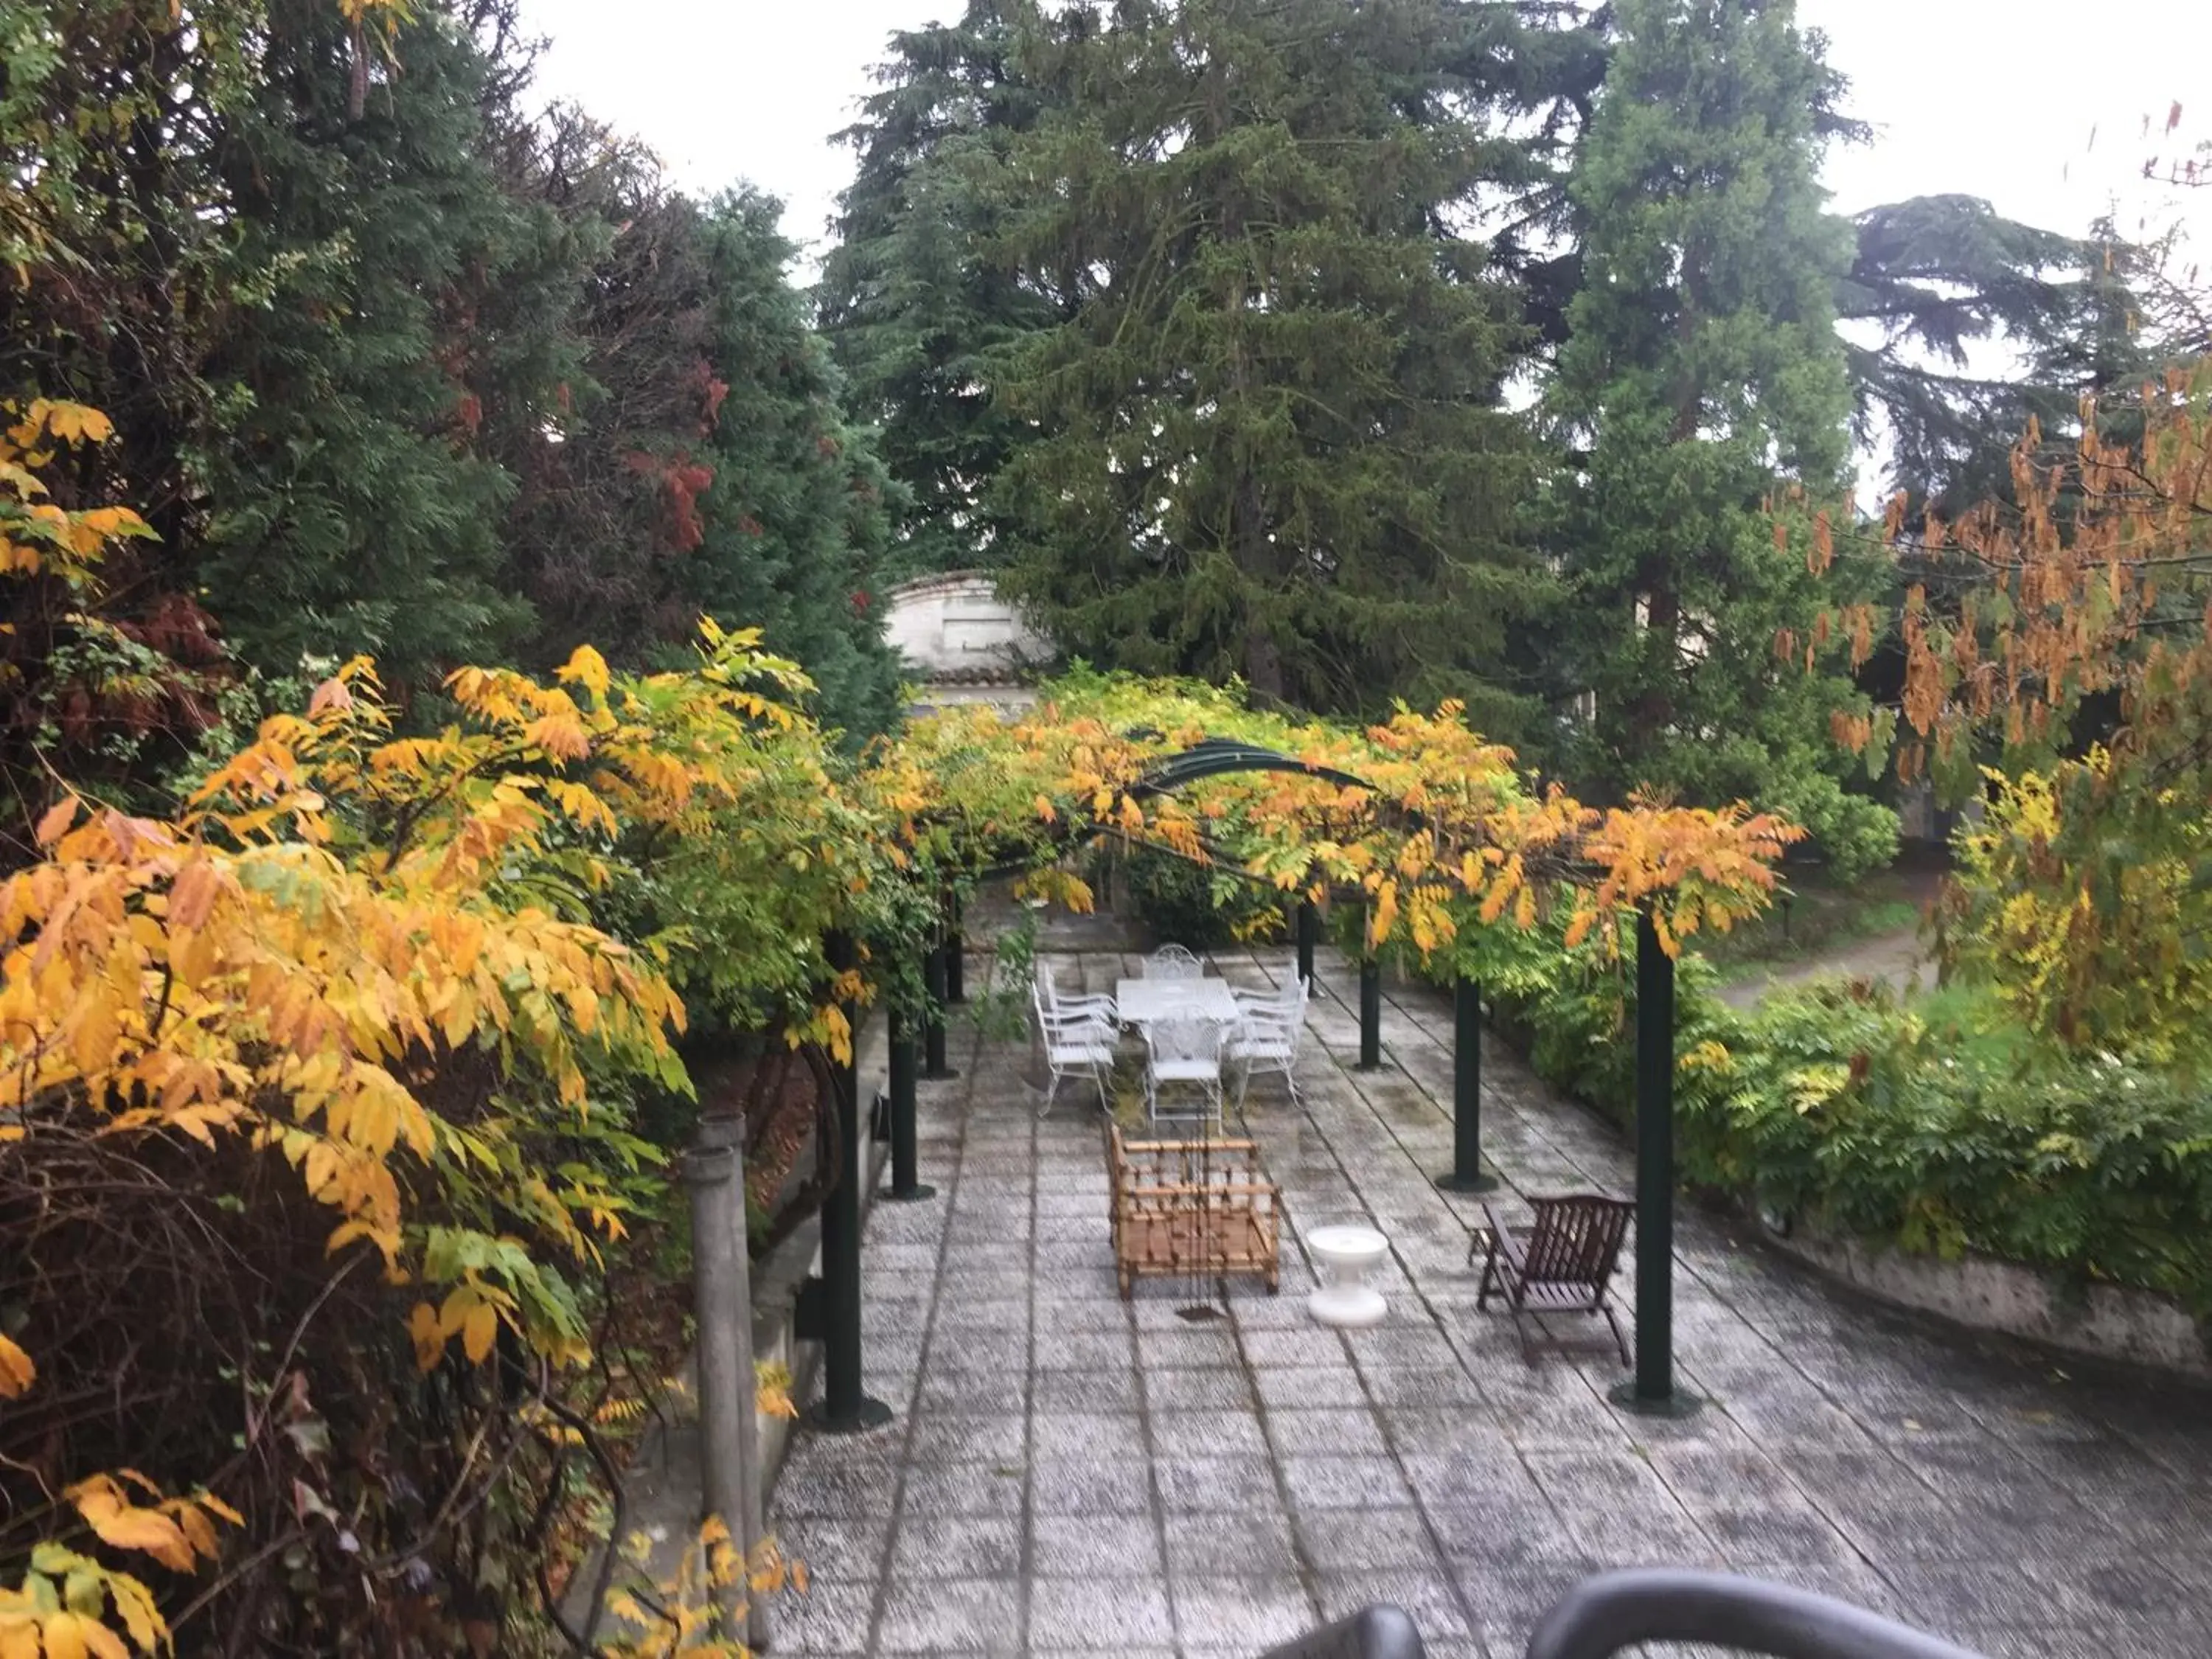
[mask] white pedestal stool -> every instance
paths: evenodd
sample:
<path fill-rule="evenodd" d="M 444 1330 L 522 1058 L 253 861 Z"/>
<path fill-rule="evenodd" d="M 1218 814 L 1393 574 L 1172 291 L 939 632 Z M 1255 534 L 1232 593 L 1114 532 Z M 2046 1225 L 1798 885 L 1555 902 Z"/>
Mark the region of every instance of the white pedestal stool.
<path fill-rule="evenodd" d="M 1387 1310 L 1382 1295 L 1364 1282 L 1365 1275 L 1382 1261 L 1389 1249 L 1384 1236 L 1371 1228 L 1357 1225 L 1333 1225 L 1318 1228 L 1305 1236 L 1306 1244 L 1314 1259 L 1322 1285 L 1310 1296 L 1309 1310 L 1317 1322 L 1337 1328 L 1357 1328 L 1373 1327 L 1384 1320 Z"/>

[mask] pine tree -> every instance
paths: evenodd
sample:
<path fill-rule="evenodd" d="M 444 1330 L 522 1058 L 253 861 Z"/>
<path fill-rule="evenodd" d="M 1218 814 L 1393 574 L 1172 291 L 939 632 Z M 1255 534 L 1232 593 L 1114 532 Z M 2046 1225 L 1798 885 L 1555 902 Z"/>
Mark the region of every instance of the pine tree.
<path fill-rule="evenodd" d="M 1862 438 L 1888 449 L 1891 486 L 1905 492 L 1914 514 L 1926 506 L 1947 515 L 2011 492 L 2011 451 L 2033 419 L 2057 436 L 2076 422 L 2081 398 L 2130 387 L 2156 361 L 2136 324 L 2148 307 L 2135 280 L 2142 256 L 2100 225 L 2081 239 L 2006 220 L 1979 198 L 1942 194 L 1876 207 L 1855 217 L 1856 257 L 1838 295 L 1842 320 L 1870 325 L 1875 338 L 1846 339 Z"/>
<path fill-rule="evenodd" d="M 510 421 L 550 409 L 553 387 L 517 380 L 512 359 L 495 389 L 490 370 L 501 338 L 479 307 L 505 283 L 537 269 L 544 227 L 530 207 L 502 191 L 485 154 L 482 118 L 489 64 L 451 14 L 430 9 L 395 42 L 401 68 L 360 92 L 348 25 L 324 0 L 274 0 L 258 85 L 223 130 L 217 158 L 236 218 L 236 262 L 260 292 L 230 317 L 205 371 L 224 414 L 202 448 L 203 484 L 213 502 L 198 577 L 232 643 L 249 662 L 289 672 L 303 653 L 376 653 L 389 677 L 419 686 L 456 660 L 495 656 L 527 627 L 528 610 L 503 583 L 501 528 L 514 483 L 477 444 L 488 394 L 506 400 Z"/>
<path fill-rule="evenodd" d="M 981 183 L 1011 136 L 1034 125 L 1044 92 L 1021 78 L 1012 59 L 1011 7 L 996 0 L 970 0 L 960 23 L 896 34 L 858 124 L 839 137 L 858 153 L 857 178 L 840 198 L 839 242 L 825 259 L 817 294 L 821 321 L 847 382 L 848 406 L 860 421 L 878 425 L 884 463 L 907 492 L 892 567 L 902 575 L 995 563 L 1005 556 L 1004 530 L 988 500 L 988 488 L 1023 434 L 1020 426 L 989 396 L 988 356 L 1058 319 L 1052 305 L 982 256 L 1006 216 Z"/>
<path fill-rule="evenodd" d="M 1557 490 L 1553 529 L 1571 594 L 1561 617 L 1565 689 L 1595 700 L 1574 768 L 1599 787 L 1659 787 L 1704 802 L 1745 796 L 1799 814 L 1842 862 L 1880 855 L 1889 836 L 1880 808 L 1841 793 L 1826 714 L 1854 696 L 1848 684 L 1777 659 L 1776 638 L 1838 597 L 1809 575 L 1802 556 L 1777 550 L 1767 501 L 1793 484 L 1819 499 L 1838 498 L 1849 447 L 1850 391 L 1833 298 L 1850 258 L 1845 227 L 1821 210 L 1816 120 L 1835 90 L 1814 38 L 1797 31 L 1790 0 L 1620 0 L 1613 58 L 1572 179 L 1584 276 L 1547 407 L 1576 457 Z"/>
<path fill-rule="evenodd" d="M 681 589 L 703 533 L 696 504 L 697 469 L 726 386 L 712 366 L 713 297 L 702 214 L 697 204 L 670 189 L 654 157 L 571 106 L 549 110 L 507 163 L 513 189 L 546 203 L 591 254 L 567 313 L 579 369 L 556 386 L 556 411 L 501 453 L 520 490 L 508 532 L 511 579 L 538 614 L 529 654 L 543 668 L 562 662 L 577 644 L 589 642 L 619 665 L 637 666 L 692 637 L 698 614 Z"/>
<path fill-rule="evenodd" d="M 825 343 L 808 325 L 805 298 L 784 276 L 794 250 L 776 228 L 781 207 L 773 198 L 743 191 L 716 201 L 700 225 L 711 316 L 706 355 L 720 394 L 708 436 L 690 460 L 672 463 L 667 483 L 696 515 L 696 548 L 677 569 L 677 591 L 688 606 L 732 626 L 762 626 L 770 649 L 798 659 L 817 683 L 823 717 L 857 735 L 884 729 L 896 718 L 899 665 L 883 638 L 883 571 L 899 495 L 863 431 L 847 427 L 839 411 L 840 384 Z"/>
<path fill-rule="evenodd" d="M 1456 40 L 1451 8 L 1426 1 L 1352 9 L 1328 0 L 1130 0 L 1103 17 L 1085 8 L 1024 26 L 1027 72 L 1066 93 L 1009 145 L 994 185 L 1012 210 L 1000 250 L 1024 285 L 1067 309 L 1068 320 L 1002 355 L 995 391 L 1035 431 L 1001 477 L 1000 499 L 1021 527 L 1008 580 L 1067 649 L 1118 666 L 1245 678 L 1262 696 L 1322 708 L 1381 708 L 1391 696 L 1467 696 L 1493 729 L 1516 712 L 1499 678 L 1507 636 L 1534 581 L 1506 527 L 1530 465 L 1519 426 L 1498 404 L 1517 333 L 1516 296 L 1485 275 L 1486 250 L 1441 228 L 1492 173 L 1490 149 L 1470 123 L 1440 117 L 1441 58 Z"/>

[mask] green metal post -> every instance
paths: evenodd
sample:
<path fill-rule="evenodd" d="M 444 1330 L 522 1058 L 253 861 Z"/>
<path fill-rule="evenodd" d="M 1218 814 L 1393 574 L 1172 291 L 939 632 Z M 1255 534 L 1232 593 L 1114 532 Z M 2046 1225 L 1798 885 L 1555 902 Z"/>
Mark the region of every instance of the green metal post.
<path fill-rule="evenodd" d="M 1296 926 L 1297 969 L 1298 977 L 1310 986 L 1313 978 L 1318 933 L 1318 917 L 1316 907 L 1310 899 L 1302 899 L 1297 907 Z"/>
<path fill-rule="evenodd" d="M 910 1023 L 894 1006 L 889 1012 L 889 1077 L 892 1184 L 885 1197 L 893 1201 L 919 1201 L 934 1196 L 934 1188 L 918 1182 L 916 1073 L 918 1056 Z"/>
<path fill-rule="evenodd" d="M 864 1390 L 861 1322 L 860 1173 L 865 1161 L 860 1131 L 856 1041 L 854 1059 L 833 1068 L 838 1155 L 844 1165 L 824 1200 L 822 1214 L 824 1398 L 811 1415 L 813 1425 L 830 1433 L 855 1433 L 888 1423 L 893 1417 L 890 1407 L 868 1396 Z M 842 974 L 858 965 L 858 946 L 849 936 L 840 933 L 830 937 L 825 952 L 832 969 Z"/>
<path fill-rule="evenodd" d="M 1636 1076 L 1637 1168 L 1636 1358 L 1634 1379 L 1613 1390 L 1613 1401 L 1638 1412 L 1660 1415 L 1686 1415 L 1700 1402 L 1674 1391 L 1672 1346 L 1673 1200 L 1674 1182 L 1673 1102 L 1675 989 L 1674 961 L 1662 947 L 1650 914 L 1646 910 L 1638 915 L 1637 957 Z"/>
<path fill-rule="evenodd" d="M 1500 1182 L 1482 1170 L 1480 1111 L 1481 1053 L 1480 984 L 1473 979 L 1461 978 L 1455 982 L 1454 1105 L 1454 1165 L 1450 1171 L 1436 1178 L 1438 1188 L 1446 1191 L 1475 1194 L 1493 1191 Z"/>
<path fill-rule="evenodd" d="M 1365 1072 L 1380 1069 L 1380 1025 L 1381 994 L 1379 963 L 1370 957 L 1361 960 L 1359 979 L 1359 1010 L 1360 1027 L 1358 1068 Z"/>
<path fill-rule="evenodd" d="M 964 1004 L 964 939 L 962 908 L 957 891 L 948 890 L 945 902 L 946 939 L 945 946 L 945 957 L 946 1002 L 954 1005 Z"/>
<path fill-rule="evenodd" d="M 927 952 L 924 963 L 926 988 L 930 1007 L 924 1026 L 924 1066 L 922 1076 L 928 1080 L 942 1080 L 957 1077 L 959 1073 L 947 1063 L 945 1028 L 942 1012 L 947 1000 L 946 951 L 941 943 Z"/>

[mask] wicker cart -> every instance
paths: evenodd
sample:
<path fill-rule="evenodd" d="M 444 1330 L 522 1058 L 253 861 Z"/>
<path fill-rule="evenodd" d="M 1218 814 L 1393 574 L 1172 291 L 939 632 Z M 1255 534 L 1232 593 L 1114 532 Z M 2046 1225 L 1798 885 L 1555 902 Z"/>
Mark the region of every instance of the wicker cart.
<path fill-rule="evenodd" d="M 1125 1140 L 1119 1127 L 1109 1124 L 1109 1148 L 1112 1180 L 1112 1235 L 1121 1296 L 1130 1297 L 1135 1279 L 1143 1276 L 1194 1278 L 1235 1273 L 1262 1275 L 1270 1295 L 1278 1290 L 1281 1194 L 1261 1165 L 1256 1143 L 1245 1139 Z"/>

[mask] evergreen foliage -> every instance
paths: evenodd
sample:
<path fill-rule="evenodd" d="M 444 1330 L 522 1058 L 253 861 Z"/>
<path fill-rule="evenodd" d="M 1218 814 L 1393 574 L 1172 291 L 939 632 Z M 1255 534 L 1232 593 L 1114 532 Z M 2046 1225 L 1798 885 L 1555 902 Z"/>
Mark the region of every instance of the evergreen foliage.
<path fill-rule="evenodd" d="M 989 356 L 1059 319 L 1055 307 L 985 254 L 1007 210 L 981 184 L 1013 134 L 1032 126 L 1046 95 L 1015 68 L 1009 6 L 1000 0 L 971 0 L 960 23 L 896 34 L 859 123 L 839 137 L 857 152 L 858 175 L 841 199 L 838 243 L 826 258 L 817 295 L 823 325 L 848 382 L 849 407 L 863 420 L 878 424 L 884 463 L 904 490 L 891 568 L 904 576 L 997 563 L 1006 556 L 1005 529 L 987 491 L 1023 434 L 1021 426 L 990 397 Z"/>
<path fill-rule="evenodd" d="M 703 610 L 779 628 L 775 644 L 820 673 L 819 711 L 835 724 L 873 730 L 892 716 L 895 675 L 868 593 L 889 541 L 884 489 L 866 434 L 842 428 L 767 206 L 732 215 L 672 193 L 650 156 L 570 108 L 526 118 L 520 100 L 530 68 L 513 0 L 430 4 L 359 18 L 328 0 L 243 0 L 176 13 L 161 0 L 80 0 L 7 34 L 0 143 L 12 177 L 38 186 L 8 193 L 0 234 L 25 279 L 0 293 L 0 398 L 96 399 L 118 423 L 118 441 L 85 455 L 68 489 L 141 500 L 157 538 L 121 550 L 94 626 L 71 604 L 29 613 L 18 596 L 7 731 L 51 749 L 57 737 L 138 765 L 150 725 L 189 746 L 215 718 L 216 683 L 244 669 L 286 677 L 306 658 L 376 652 L 402 708 L 469 658 L 558 663 L 588 634 L 629 666 L 682 649 Z M 733 428 L 789 428 L 790 441 L 714 441 L 719 405 L 734 385 Z M 698 507 L 718 465 L 731 511 L 724 526 Z"/>
<path fill-rule="evenodd" d="M 1517 329 L 1516 297 L 1485 276 L 1485 250 L 1440 228 L 1492 173 L 1490 146 L 1467 124 L 1409 118 L 1437 98 L 1450 9 L 1435 3 L 1351 9 L 1321 0 L 1131 4 L 1025 28 L 1024 62 L 1066 95 L 1009 143 L 992 185 L 1012 207 L 1000 253 L 1069 319 L 1000 355 L 999 395 L 1035 432 L 1001 477 L 1000 500 L 1022 528 L 1006 580 L 1067 648 L 1114 665 L 1245 679 L 1261 695 L 1317 708 L 1378 708 L 1390 697 L 1468 696 L 1492 730 L 1515 723 L 1502 672 L 1508 634 L 1535 583 L 1506 528 L 1532 466 L 1518 424 L 1498 406 Z"/>
<path fill-rule="evenodd" d="M 678 568 L 678 591 L 693 611 L 758 627 L 805 665 L 816 682 L 825 720 L 860 733 L 891 725 L 897 711 L 898 661 L 882 640 L 881 568 L 889 549 L 898 494 L 864 434 L 844 424 L 839 408 L 840 383 L 825 344 L 808 329 L 803 297 L 782 278 L 793 250 L 775 228 L 780 208 L 773 199 L 743 191 L 716 201 L 700 225 L 710 305 L 708 354 L 715 384 L 710 434 L 702 444 L 696 550 Z"/>
<path fill-rule="evenodd" d="M 1799 33 L 1786 0 L 1625 0 L 1613 9 L 1618 40 L 1571 185 L 1584 270 L 1547 410 L 1575 458 L 1557 487 L 1551 526 L 1569 587 L 1555 636 L 1564 690 L 1589 694 L 1595 705 L 1573 748 L 1572 774 L 1619 791 L 1652 787 L 1702 801 L 1745 796 L 1799 816 L 1843 862 L 1881 857 L 1892 837 L 1882 809 L 1843 793 L 1826 718 L 1856 696 L 1841 676 L 1811 675 L 1777 655 L 1777 637 L 1820 609 L 1823 591 L 1801 557 L 1775 545 L 1769 501 L 1792 486 L 1823 501 L 1838 493 L 1847 454 L 1850 398 L 1832 297 L 1850 258 L 1844 226 L 1821 210 L 1815 112 L 1834 92 L 1816 39 Z"/>
<path fill-rule="evenodd" d="M 343 20 L 322 0 L 275 0 L 269 10 L 264 78 L 222 133 L 216 160 L 237 225 L 231 258 L 266 283 L 254 305 L 236 307 L 217 334 L 205 368 L 221 416 L 203 441 L 201 482 L 213 504 L 204 528 L 198 576 L 239 654 L 269 672 L 291 672 L 304 653 L 340 659 L 362 649 L 378 653 L 398 683 L 421 687 L 441 665 L 509 649 L 527 626 L 528 611 L 504 589 L 501 529 L 513 480 L 475 446 L 488 401 L 524 421 L 551 405 L 551 384 L 528 351 L 508 356 L 479 307 L 535 255 L 542 208 L 502 191 L 478 143 L 487 63 L 452 19 L 434 12 L 404 37 L 405 73 L 389 76 L 350 112 L 349 40 Z M 544 312 L 507 319 L 520 331 L 545 331 Z"/>
<path fill-rule="evenodd" d="M 1856 216 L 1856 252 L 1837 298 L 1841 319 L 1867 327 L 1846 333 L 1860 438 L 1888 445 L 1892 486 L 1906 492 L 1914 505 L 1948 514 L 2011 492 L 2010 450 L 2032 419 L 2056 434 L 2076 421 L 2081 397 L 2130 386 L 2151 367 L 2152 352 L 2133 323 L 2147 311 L 2133 280 L 2141 256 L 2100 225 L 2086 238 L 2068 237 L 2002 218 L 1984 200 L 1960 195 L 1931 195 L 1875 208 Z"/>
<path fill-rule="evenodd" d="M 517 428 L 499 453 L 520 485 L 509 530 L 513 578 L 538 613 L 535 659 L 556 663 L 587 640 L 619 662 L 635 663 L 686 635 L 695 617 L 678 594 L 678 571 L 696 545 L 696 519 L 667 486 L 666 468 L 686 464 L 707 435 L 718 392 L 708 356 L 710 298 L 696 205 L 667 190 L 653 157 L 572 106 L 550 110 L 506 162 L 514 189 L 549 202 L 565 227 L 591 249 L 568 318 L 581 359 L 576 374 L 556 386 L 554 414 L 533 428 Z"/>

